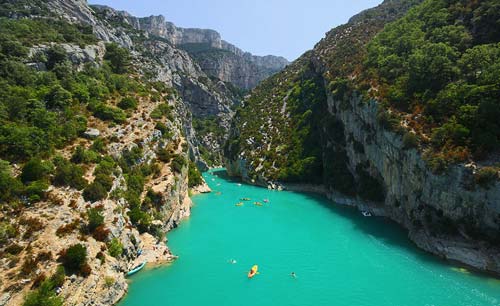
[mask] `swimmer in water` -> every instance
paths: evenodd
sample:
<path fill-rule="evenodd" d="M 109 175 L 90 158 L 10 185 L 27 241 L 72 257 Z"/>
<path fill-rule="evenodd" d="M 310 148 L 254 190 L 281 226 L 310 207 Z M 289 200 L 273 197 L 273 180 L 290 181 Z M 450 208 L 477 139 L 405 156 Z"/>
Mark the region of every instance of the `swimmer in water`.
<path fill-rule="evenodd" d="M 296 278 L 296 276 L 295 272 L 291 272 L 291 276 L 294 278 Z"/>

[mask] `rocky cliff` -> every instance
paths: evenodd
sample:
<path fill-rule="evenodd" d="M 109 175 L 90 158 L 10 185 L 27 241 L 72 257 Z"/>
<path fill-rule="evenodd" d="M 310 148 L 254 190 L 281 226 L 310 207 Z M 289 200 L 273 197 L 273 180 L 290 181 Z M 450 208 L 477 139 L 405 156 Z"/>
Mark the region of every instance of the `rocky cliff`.
<path fill-rule="evenodd" d="M 410 238 L 420 247 L 443 258 L 460 262 L 483 271 L 500 274 L 498 241 L 500 204 L 500 184 L 497 179 L 487 186 L 479 184 L 477 176 L 480 171 L 474 163 L 455 163 L 444 172 L 438 173 L 429 167 L 429 161 L 424 158 L 425 146 L 410 146 L 407 124 L 393 117 L 386 104 L 366 92 L 371 84 L 353 87 L 348 84 L 362 84 L 367 44 L 390 22 L 404 15 L 410 7 L 418 5 L 419 1 L 386 1 L 380 6 L 352 18 L 348 23 L 330 31 L 321 42 L 282 72 L 259 85 L 243 103 L 233 122 L 232 135 L 226 145 L 227 169 L 230 174 L 242 177 L 245 181 L 271 187 L 286 186 L 292 189 L 322 192 L 337 203 L 351 205 L 394 220 L 407 229 Z"/>
<path fill-rule="evenodd" d="M 92 6 L 97 12 L 108 19 L 121 19 L 136 30 L 143 31 L 148 35 L 165 39 L 174 46 L 185 50 L 192 55 L 204 72 L 223 81 L 231 83 L 243 89 L 250 89 L 256 86 L 260 81 L 281 70 L 289 63 L 285 58 L 271 55 L 265 56 L 255 56 L 248 52 L 243 51 L 237 47 L 223 40 L 218 32 L 209 29 L 183 28 L 177 27 L 173 23 L 166 21 L 164 17 L 160 15 L 140 18 L 134 17 L 125 12 L 118 12 L 106 6 Z"/>

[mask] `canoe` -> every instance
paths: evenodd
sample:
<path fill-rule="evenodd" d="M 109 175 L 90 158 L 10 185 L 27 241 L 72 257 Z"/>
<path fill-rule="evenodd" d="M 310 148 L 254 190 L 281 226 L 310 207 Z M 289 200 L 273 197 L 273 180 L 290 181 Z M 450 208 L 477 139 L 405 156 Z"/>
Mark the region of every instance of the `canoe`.
<path fill-rule="evenodd" d="M 145 261 L 143 262 L 132 269 L 128 272 L 126 273 L 128 274 L 125 275 L 130 276 L 138 272 L 139 271 L 145 266 L 147 262 Z"/>
<path fill-rule="evenodd" d="M 250 278 L 254 277 L 257 273 L 258 269 L 258 265 L 254 265 L 250 270 L 248 273 L 248 278 Z"/>

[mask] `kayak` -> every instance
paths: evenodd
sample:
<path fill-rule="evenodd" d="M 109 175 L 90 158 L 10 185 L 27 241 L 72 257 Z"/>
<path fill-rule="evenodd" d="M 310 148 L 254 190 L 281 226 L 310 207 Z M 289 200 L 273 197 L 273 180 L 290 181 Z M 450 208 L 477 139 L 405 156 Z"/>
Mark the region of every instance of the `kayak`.
<path fill-rule="evenodd" d="M 254 277 L 257 273 L 258 269 L 258 265 L 254 265 L 250 270 L 248 273 L 248 278 L 250 278 Z"/>
<path fill-rule="evenodd" d="M 262 206 L 262 203 L 258 202 L 254 202 L 254 205 L 261 206 Z"/>
<path fill-rule="evenodd" d="M 238 202 L 240 203 L 235 204 L 235 206 L 242 206 L 245 204 L 242 202 Z"/>
<path fill-rule="evenodd" d="M 242 198 L 239 200 L 244 201 L 250 201 L 250 198 Z"/>
<path fill-rule="evenodd" d="M 130 276 L 138 272 L 139 271 L 145 266 L 147 262 L 145 261 L 143 262 L 132 269 L 128 272 L 126 273 L 128 274 L 125 275 Z"/>

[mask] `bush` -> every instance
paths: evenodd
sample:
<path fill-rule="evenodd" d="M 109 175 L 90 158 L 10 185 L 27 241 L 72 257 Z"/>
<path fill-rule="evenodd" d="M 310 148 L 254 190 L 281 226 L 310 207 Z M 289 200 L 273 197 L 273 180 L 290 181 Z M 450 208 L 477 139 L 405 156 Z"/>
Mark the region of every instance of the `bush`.
<path fill-rule="evenodd" d="M 119 102 L 117 106 L 122 109 L 124 110 L 135 109 L 137 108 L 138 102 L 134 97 L 125 97 Z"/>
<path fill-rule="evenodd" d="M 68 271 L 75 272 L 79 272 L 83 268 L 87 261 L 87 250 L 85 246 L 81 244 L 76 244 L 71 246 L 67 249 L 62 252 L 60 259 L 64 267 Z"/>
<path fill-rule="evenodd" d="M 186 160 L 183 156 L 179 155 L 175 155 L 172 161 L 172 165 L 171 166 L 174 172 L 181 173 L 182 169 L 186 164 Z"/>
<path fill-rule="evenodd" d="M 115 43 L 106 44 L 106 52 L 104 58 L 105 60 L 109 61 L 111 67 L 114 73 L 122 74 L 127 72 L 130 65 L 130 55 L 128 51 Z"/>
<path fill-rule="evenodd" d="M 171 122 L 173 119 L 172 113 L 172 109 L 167 103 L 163 103 L 159 105 L 150 113 L 151 118 L 156 119 L 160 119 L 166 116 Z"/>
<path fill-rule="evenodd" d="M 51 276 L 50 280 L 55 287 L 61 287 L 64 283 L 66 274 L 65 271 L 64 266 L 60 265 L 57 268 L 55 273 Z"/>
<path fill-rule="evenodd" d="M 106 276 L 105 279 L 105 284 L 104 284 L 107 289 L 108 287 L 108 289 L 112 287 L 116 282 L 114 278 L 110 276 Z"/>
<path fill-rule="evenodd" d="M 477 184 L 483 188 L 487 189 L 493 186 L 498 179 L 499 178 L 498 174 L 500 170 L 494 167 L 485 167 L 480 169 L 476 172 L 474 176 L 475 182 Z"/>
<path fill-rule="evenodd" d="M 119 239 L 115 238 L 113 238 L 108 244 L 108 251 L 111 256 L 116 258 L 117 257 L 121 256 L 121 255 L 123 251 L 123 246 Z"/>
<path fill-rule="evenodd" d="M 403 148 L 406 149 L 410 149 L 417 148 L 418 146 L 419 141 L 418 137 L 414 133 L 408 132 L 403 136 L 402 142 L 403 140 Z"/>
<path fill-rule="evenodd" d="M 124 123 L 126 120 L 126 115 L 124 111 L 118 108 L 105 105 L 106 104 L 99 103 L 95 108 L 93 112 L 96 117 L 102 120 L 111 120 L 119 124 Z"/>
<path fill-rule="evenodd" d="M 29 293 L 26 297 L 24 301 L 23 306 L 63 306 L 63 301 L 61 297 L 57 297 L 54 288 L 54 283 L 48 280 L 43 281 L 38 289 Z"/>
<path fill-rule="evenodd" d="M 49 185 L 44 181 L 36 181 L 29 184 L 26 189 L 26 194 L 28 198 L 31 202 L 36 202 L 44 198 L 45 197 L 45 193 L 49 187 Z"/>
<path fill-rule="evenodd" d="M 87 211 L 88 223 L 88 229 L 91 233 L 92 232 L 97 228 L 102 225 L 103 225 L 104 221 L 104 217 L 99 209 L 95 208 L 91 208 Z"/>
<path fill-rule="evenodd" d="M 71 158 L 71 162 L 78 164 L 83 163 L 94 163 L 99 161 L 99 154 L 96 152 L 91 150 L 87 150 L 82 146 L 77 146 Z"/>
<path fill-rule="evenodd" d="M 169 150 L 165 148 L 160 148 L 159 150 L 158 148 L 157 155 L 158 159 L 163 162 L 166 163 L 170 162 L 172 156 Z"/>
<path fill-rule="evenodd" d="M 202 184 L 203 182 L 202 177 L 199 171 L 194 163 L 190 161 L 189 163 L 188 178 L 188 186 L 190 187 L 194 187 Z"/>
<path fill-rule="evenodd" d="M 52 165 L 48 163 L 43 162 L 40 158 L 32 158 L 25 164 L 22 170 L 20 177 L 22 182 L 26 184 L 26 183 L 40 180 L 46 178 L 50 173 L 52 169 Z"/>
<path fill-rule="evenodd" d="M 71 163 L 65 159 L 60 157 L 56 157 L 54 161 L 56 168 L 55 175 L 53 181 L 54 184 L 60 186 L 69 186 L 79 190 L 83 189 L 87 183 L 85 179 L 83 178 L 84 172 L 82 168 L 78 166 Z"/>
<path fill-rule="evenodd" d="M 8 201 L 21 194 L 23 190 L 23 187 L 20 181 L 12 176 L 10 167 L 8 162 L 4 161 L 0 159 L 0 201 Z"/>
<path fill-rule="evenodd" d="M 82 195 L 86 201 L 95 202 L 106 198 L 108 193 L 108 192 L 105 187 L 98 182 L 93 182 L 85 188 Z"/>
<path fill-rule="evenodd" d="M 109 236 L 110 230 L 105 227 L 104 225 L 100 225 L 93 231 L 92 236 L 98 241 L 105 242 Z"/>

